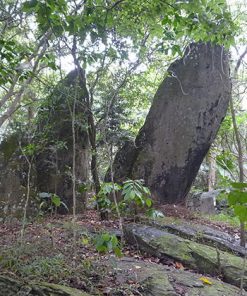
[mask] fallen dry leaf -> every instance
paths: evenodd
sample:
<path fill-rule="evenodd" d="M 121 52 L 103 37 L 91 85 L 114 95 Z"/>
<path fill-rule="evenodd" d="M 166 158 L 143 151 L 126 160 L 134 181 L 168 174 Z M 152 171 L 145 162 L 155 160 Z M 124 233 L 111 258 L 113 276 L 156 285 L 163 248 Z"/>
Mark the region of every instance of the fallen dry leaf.
<path fill-rule="evenodd" d="M 184 268 L 183 264 L 179 262 L 175 262 L 175 268 L 178 269 L 184 270 Z"/>
<path fill-rule="evenodd" d="M 205 284 L 212 285 L 212 283 L 208 278 L 204 277 L 200 277 L 199 279 Z"/>

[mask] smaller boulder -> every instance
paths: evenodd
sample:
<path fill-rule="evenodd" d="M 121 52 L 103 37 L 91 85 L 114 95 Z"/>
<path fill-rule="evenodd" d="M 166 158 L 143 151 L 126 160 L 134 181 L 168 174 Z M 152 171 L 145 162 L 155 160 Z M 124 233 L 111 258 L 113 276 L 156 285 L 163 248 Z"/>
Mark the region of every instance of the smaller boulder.
<path fill-rule="evenodd" d="M 187 199 L 186 204 L 187 208 L 194 212 L 199 212 L 205 214 L 211 215 L 216 214 L 216 207 L 215 209 L 216 204 L 216 200 L 217 196 L 221 193 L 221 190 L 211 190 L 213 191 L 190 193 L 187 197 Z"/>

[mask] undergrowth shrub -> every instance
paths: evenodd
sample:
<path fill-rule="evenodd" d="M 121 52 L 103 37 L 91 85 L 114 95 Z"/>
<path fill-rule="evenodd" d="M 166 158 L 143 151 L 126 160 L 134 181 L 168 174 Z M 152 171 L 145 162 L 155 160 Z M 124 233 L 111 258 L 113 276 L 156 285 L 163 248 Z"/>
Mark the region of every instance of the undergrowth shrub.
<path fill-rule="evenodd" d="M 112 200 L 111 196 L 114 190 L 117 194 L 121 196 L 118 205 L 122 215 L 125 216 L 136 216 L 141 210 L 141 212 L 145 211 L 148 216 L 152 218 L 163 217 L 163 214 L 153 208 L 153 202 L 151 198 L 151 194 L 149 189 L 145 186 L 143 180 L 127 180 L 121 185 L 114 183 L 104 183 L 101 185 L 101 189 L 96 198 L 99 209 L 107 213 L 111 212 L 116 210 L 116 207 Z"/>
<path fill-rule="evenodd" d="M 97 251 L 100 253 L 114 252 L 114 253 L 117 257 L 121 257 L 122 255 L 121 249 L 121 245 L 117 238 L 115 234 L 111 234 L 107 232 L 105 232 L 96 236 L 95 239 L 94 243 Z"/>

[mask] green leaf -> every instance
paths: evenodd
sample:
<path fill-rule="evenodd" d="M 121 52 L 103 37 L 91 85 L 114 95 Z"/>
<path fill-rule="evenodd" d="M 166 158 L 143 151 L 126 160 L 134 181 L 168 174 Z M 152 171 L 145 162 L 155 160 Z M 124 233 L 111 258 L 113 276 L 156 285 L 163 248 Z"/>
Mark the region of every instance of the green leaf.
<path fill-rule="evenodd" d="M 102 234 L 102 239 L 106 242 L 108 242 L 110 239 L 110 234 L 109 233 L 106 233 Z"/>
<path fill-rule="evenodd" d="M 233 190 L 235 191 L 231 191 L 228 196 L 229 205 L 234 206 L 237 204 L 247 204 L 247 192 L 245 192 L 238 190 Z"/>
<path fill-rule="evenodd" d="M 89 243 L 89 239 L 87 237 L 83 237 L 81 241 L 83 245 L 88 245 Z"/>
<path fill-rule="evenodd" d="M 147 216 L 153 219 L 159 218 L 163 218 L 164 216 L 165 215 L 161 212 L 152 208 L 147 211 Z"/>
<path fill-rule="evenodd" d="M 27 1 L 23 3 L 22 11 L 23 10 L 25 12 L 32 12 L 35 7 L 37 6 L 38 2 L 38 0 L 30 0 L 32 1 Z"/>
<path fill-rule="evenodd" d="M 115 256 L 121 256 L 121 252 L 119 247 L 119 243 L 117 238 L 114 234 L 112 235 L 107 232 L 106 233 L 102 233 L 102 234 L 97 236 L 95 240 L 96 248 L 97 251 L 100 252 L 108 252 L 115 251 L 113 252 L 117 255 Z"/>
<path fill-rule="evenodd" d="M 118 239 L 117 239 L 116 235 L 112 235 L 111 240 L 113 245 L 117 245 L 118 243 Z"/>
<path fill-rule="evenodd" d="M 51 199 L 52 203 L 57 207 L 59 207 L 61 205 L 61 201 L 60 197 L 55 194 L 54 194 Z"/>
<path fill-rule="evenodd" d="M 236 204 L 237 204 L 238 200 L 238 192 L 234 191 L 231 191 L 228 196 L 228 201 L 230 206 L 232 206 Z"/>
<path fill-rule="evenodd" d="M 113 250 L 116 256 L 120 258 L 120 257 L 124 256 L 123 255 L 119 247 L 115 247 Z"/>
<path fill-rule="evenodd" d="M 147 197 L 146 202 L 147 207 L 149 207 L 149 209 L 152 205 L 152 201 L 149 197 L 148 199 Z"/>
<path fill-rule="evenodd" d="M 243 222 L 247 222 L 247 207 L 243 205 L 236 205 L 234 208 L 235 215 L 238 216 L 240 221 Z"/>
<path fill-rule="evenodd" d="M 247 183 L 236 182 L 232 182 L 234 183 L 231 183 L 231 186 L 234 188 L 238 189 L 242 189 L 247 188 Z"/>
<path fill-rule="evenodd" d="M 102 245 L 97 245 L 96 248 L 97 251 L 101 253 L 102 252 L 103 253 L 107 252 L 107 247 L 106 246 L 101 244 Z"/>

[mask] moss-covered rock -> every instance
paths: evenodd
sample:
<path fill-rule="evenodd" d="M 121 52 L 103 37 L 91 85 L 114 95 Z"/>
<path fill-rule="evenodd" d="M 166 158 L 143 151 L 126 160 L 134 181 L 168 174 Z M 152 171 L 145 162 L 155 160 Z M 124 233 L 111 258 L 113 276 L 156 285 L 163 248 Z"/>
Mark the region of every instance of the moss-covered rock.
<path fill-rule="evenodd" d="M 0 296 L 14 296 L 18 295 L 23 296 L 88 296 L 90 295 L 77 289 L 71 288 L 66 286 L 48 283 L 24 283 L 15 279 L 0 275 Z"/>
<path fill-rule="evenodd" d="M 125 237 L 128 242 L 136 245 L 139 249 L 149 253 L 160 258 L 171 258 L 184 264 L 184 265 L 197 270 L 203 273 L 214 275 L 221 275 L 226 282 L 239 286 L 240 284 L 240 279 L 243 274 L 243 259 L 239 257 L 226 252 L 220 251 L 215 248 L 182 238 L 178 236 L 156 228 L 148 226 L 134 224 L 130 224 L 125 227 Z M 247 270 L 244 273 L 244 287 L 247 288 Z"/>
<path fill-rule="evenodd" d="M 133 279 L 139 283 L 139 292 L 145 296 L 178 296 L 182 295 L 195 296 L 234 296 L 239 295 L 240 290 L 236 287 L 213 278 L 207 276 L 208 283 L 203 282 L 202 274 L 194 273 L 188 271 L 178 270 L 171 267 L 164 266 L 153 263 L 141 261 L 136 261 L 132 259 L 124 258 L 116 261 L 116 280 L 126 278 L 133 281 Z M 245 296 L 247 293 L 243 291 L 242 295 Z"/>
<path fill-rule="evenodd" d="M 177 219 L 173 221 L 169 221 L 165 218 L 160 218 L 159 221 L 146 222 L 150 225 L 160 229 L 163 229 L 169 232 L 177 235 L 197 242 L 216 247 L 223 251 L 227 251 L 234 254 L 244 257 L 245 253 L 245 248 L 240 246 L 238 241 L 234 237 L 227 233 L 222 231 L 217 230 L 205 225 L 197 224 L 192 224 L 183 220 Z"/>

